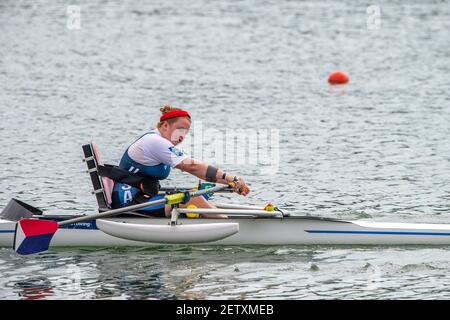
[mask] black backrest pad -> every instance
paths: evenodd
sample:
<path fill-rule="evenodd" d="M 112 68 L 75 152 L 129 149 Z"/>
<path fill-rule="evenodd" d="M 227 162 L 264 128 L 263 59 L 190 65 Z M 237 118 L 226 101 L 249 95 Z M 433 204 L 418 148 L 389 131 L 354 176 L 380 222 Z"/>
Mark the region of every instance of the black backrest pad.
<path fill-rule="evenodd" d="M 91 144 L 87 144 L 82 146 L 83 151 L 85 160 L 92 183 L 99 208 L 100 209 L 107 208 L 107 203 L 106 198 L 104 194 L 103 184 L 97 170 L 97 159 L 95 158 L 93 148 Z"/>

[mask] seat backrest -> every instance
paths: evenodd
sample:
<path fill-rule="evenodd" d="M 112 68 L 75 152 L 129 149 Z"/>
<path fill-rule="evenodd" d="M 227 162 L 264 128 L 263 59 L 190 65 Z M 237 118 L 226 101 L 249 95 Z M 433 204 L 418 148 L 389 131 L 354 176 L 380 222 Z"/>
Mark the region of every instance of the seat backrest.
<path fill-rule="evenodd" d="M 93 192 L 96 196 L 100 211 L 111 207 L 112 199 L 112 193 L 114 185 L 114 181 L 112 179 L 105 177 L 99 177 L 98 172 L 97 165 L 103 165 L 100 155 L 98 147 L 94 142 L 90 143 L 82 146 L 88 170 L 88 172 L 90 175 L 94 190 Z"/>

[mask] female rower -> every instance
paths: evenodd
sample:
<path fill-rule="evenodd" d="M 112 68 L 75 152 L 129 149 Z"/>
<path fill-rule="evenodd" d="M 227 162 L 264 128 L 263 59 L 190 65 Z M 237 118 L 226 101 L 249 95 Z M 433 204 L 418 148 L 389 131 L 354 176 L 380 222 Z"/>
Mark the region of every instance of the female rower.
<path fill-rule="evenodd" d="M 127 148 L 120 162 L 119 167 L 128 171 L 159 180 L 166 179 L 169 175 L 172 167 L 189 173 L 201 179 L 222 184 L 229 184 L 234 181 L 234 191 L 246 196 L 250 191 L 243 178 L 228 174 L 221 170 L 201 161 L 191 158 L 181 150 L 175 147 L 183 141 L 191 126 L 191 116 L 187 111 L 167 105 L 159 109 L 162 113 L 157 128 L 148 132 L 143 135 Z M 118 208 L 138 203 L 160 199 L 164 195 L 158 195 L 150 198 L 146 196 L 138 189 L 125 184 L 116 182 L 113 191 L 113 207 Z M 170 205 L 160 205 L 147 208 L 139 211 L 150 216 L 161 217 L 170 217 L 172 208 Z M 204 197 L 194 197 L 187 204 L 179 206 L 183 208 L 193 204 L 198 208 L 215 208 L 215 206 Z M 202 217 L 211 218 L 227 218 L 222 215 L 202 214 Z"/>

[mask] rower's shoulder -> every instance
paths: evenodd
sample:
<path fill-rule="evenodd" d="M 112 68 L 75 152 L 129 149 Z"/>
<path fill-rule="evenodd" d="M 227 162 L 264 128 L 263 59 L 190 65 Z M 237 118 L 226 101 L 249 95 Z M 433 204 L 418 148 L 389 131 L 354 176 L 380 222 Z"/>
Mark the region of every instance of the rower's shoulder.
<path fill-rule="evenodd" d="M 160 135 L 153 131 L 150 131 L 145 134 L 139 139 L 142 144 L 146 146 L 151 146 L 154 148 L 158 146 L 160 146 L 166 148 L 172 147 L 173 145 L 171 142 Z"/>
<path fill-rule="evenodd" d="M 154 130 L 150 130 L 142 135 L 138 140 L 158 140 L 162 139 L 166 140 L 163 137 Z"/>

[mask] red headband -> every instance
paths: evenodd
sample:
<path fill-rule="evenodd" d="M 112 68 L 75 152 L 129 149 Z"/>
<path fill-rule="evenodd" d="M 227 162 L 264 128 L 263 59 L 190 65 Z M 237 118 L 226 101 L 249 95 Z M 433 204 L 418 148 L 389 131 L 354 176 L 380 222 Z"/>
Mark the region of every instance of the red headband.
<path fill-rule="evenodd" d="M 164 114 L 160 117 L 160 122 L 161 122 L 168 119 L 180 117 L 189 117 L 187 118 L 191 119 L 191 117 L 189 113 L 187 111 L 183 110 L 173 110 L 175 111 L 171 111 Z"/>

